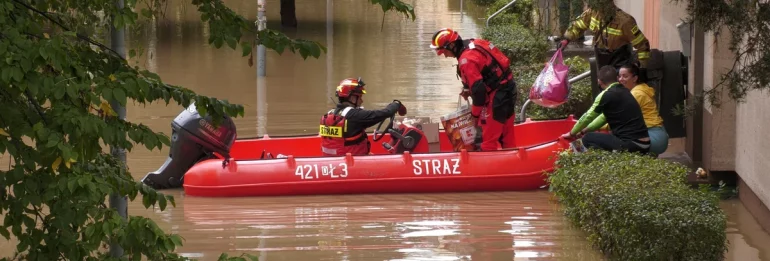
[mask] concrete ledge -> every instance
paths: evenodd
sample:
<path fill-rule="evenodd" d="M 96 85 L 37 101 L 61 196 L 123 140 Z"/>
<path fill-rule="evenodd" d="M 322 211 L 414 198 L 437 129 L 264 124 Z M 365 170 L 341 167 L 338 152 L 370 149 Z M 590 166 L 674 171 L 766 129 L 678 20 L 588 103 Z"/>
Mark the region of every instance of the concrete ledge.
<path fill-rule="evenodd" d="M 743 180 L 739 176 L 738 181 L 738 195 L 740 200 L 748 211 L 755 219 L 758 223 L 766 232 L 770 233 L 770 208 L 763 203 L 758 197 L 751 189 L 750 187 L 745 184 Z"/>

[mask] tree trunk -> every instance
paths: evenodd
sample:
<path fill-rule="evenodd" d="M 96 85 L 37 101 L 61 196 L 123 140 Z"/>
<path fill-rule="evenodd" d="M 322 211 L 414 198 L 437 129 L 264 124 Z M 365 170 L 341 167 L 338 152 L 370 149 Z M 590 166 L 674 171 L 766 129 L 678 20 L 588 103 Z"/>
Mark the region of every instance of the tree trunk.
<path fill-rule="evenodd" d="M 297 27 L 296 8 L 295 0 L 280 0 L 280 5 L 281 25 L 284 27 L 290 27 L 295 28 Z"/>

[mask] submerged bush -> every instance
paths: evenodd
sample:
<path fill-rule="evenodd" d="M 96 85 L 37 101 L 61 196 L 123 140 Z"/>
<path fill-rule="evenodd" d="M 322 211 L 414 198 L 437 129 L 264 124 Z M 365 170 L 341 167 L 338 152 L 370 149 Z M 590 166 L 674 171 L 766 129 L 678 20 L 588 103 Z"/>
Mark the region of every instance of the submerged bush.
<path fill-rule="evenodd" d="M 495 25 L 509 25 L 516 24 L 523 25 L 529 28 L 534 28 L 534 18 L 538 11 L 534 0 L 520 0 L 511 6 L 510 6 L 504 11 L 500 13 L 490 21 L 490 26 Z M 510 2 L 510 0 L 498 0 L 494 1 L 486 0 L 475 0 L 483 3 L 487 6 L 486 17 L 490 16 L 499 10 Z"/>
<path fill-rule="evenodd" d="M 563 153 L 556 162 L 557 170 L 549 176 L 550 187 L 564 206 L 566 216 L 575 224 L 589 234 L 589 241 L 612 260 L 722 260 L 727 247 L 726 232 L 726 216 L 719 206 L 719 195 L 706 189 L 700 190 L 691 189 L 686 183 L 687 168 L 683 165 L 665 160 L 659 160 L 633 153 L 617 153 L 591 150 L 583 154 Z"/>
<path fill-rule="evenodd" d="M 477 5 L 480 6 L 487 7 L 492 4 L 496 2 L 496 0 L 473 0 L 472 2 Z"/>
<path fill-rule="evenodd" d="M 542 63 L 546 61 L 546 54 L 550 46 L 547 41 L 547 36 L 529 29 L 519 24 L 501 24 L 497 25 L 491 25 L 482 32 L 482 38 L 490 41 L 506 55 L 510 60 L 512 67 L 517 67 L 534 63 Z"/>

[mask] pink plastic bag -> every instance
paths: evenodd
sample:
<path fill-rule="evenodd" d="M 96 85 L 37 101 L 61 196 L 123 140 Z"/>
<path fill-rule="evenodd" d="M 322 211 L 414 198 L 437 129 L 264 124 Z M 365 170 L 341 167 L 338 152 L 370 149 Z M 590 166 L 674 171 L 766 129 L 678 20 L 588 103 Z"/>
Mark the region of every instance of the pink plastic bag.
<path fill-rule="evenodd" d="M 537 78 L 530 90 L 529 99 L 536 104 L 544 107 L 555 108 L 565 103 L 568 99 L 571 89 L 568 78 L 569 74 L 569 66 L 564 64 L 562 56 L 562 49 L 558 49 Z"/>

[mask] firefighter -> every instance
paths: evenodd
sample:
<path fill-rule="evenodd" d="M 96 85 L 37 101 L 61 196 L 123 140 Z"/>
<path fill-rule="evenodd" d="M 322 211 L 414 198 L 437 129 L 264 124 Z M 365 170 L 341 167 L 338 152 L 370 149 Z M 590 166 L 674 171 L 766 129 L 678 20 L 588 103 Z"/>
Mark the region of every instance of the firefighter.
<path fill-rule="evenodd" d="M 613 0 L 592 0 L 587 3 L 589 8 L 581 14 L 570 26 L 563 35 L 560 45 L 564 47 L 571 41 L 577 39 L 585 30 L 590 29 L 594 34 L 593 42 L 598 69 L 606 65 L 612 65 L 617 70 L 623 65 L 630 63 L 637 63 L 640 68 L 640 75 L 644 80 L 646 75 L 647 62 L 650 56 L 650 47 L 649 42 L 637 25 L 634 17 L 617 7 Z M 632 47 L 637 49 L 637 55 L 636 60 L 632 54 Z"/>
<path fill-rule="evenodd" d="M 336 107 L 322 116 L 320 123 L 319 135 L 322 136 L 321 150 L 325 156 L 343 156 L 347 153 L 354 155 L 365 155 L 369 154 L 371 146 L 365 131 L 368 128 L 392 116 L 397 112 L 401 117 L 407 113 L 407 109 L 400 102 L 395 100 L 383 109 L 379 110 L 366 110 L 361 107 L 363 101 L 363 95 L 366 94 L 365 84 L 360 77 L 358 79 L 350 78 L 345 79 L 340 82 L 336 89 L 336 94 L 339 102 Z"/>
<path fill-rule="evenodd" d="M 501 51 L 488 41 L 483 39 L 473 39 L 463 40 L 457 32 L 447 27 L 438 31 L 432 36 L 430 48 L 436 51 L 437 55 L 443 55 L 448 58 L 453 57 L 458 60 L 457 74 L 461 79 L 463 88 L 460 94 L 465 99 L 472 97 L 472 104 L 471 113 L 476 124 L 481 126 L 482 136 L 481 151 L 496 150 L 500 147 L 505 148 L 514 148 L 514 142 L 513 130 L 514 124 L 514 105 L 516 98 L 516 85 L 509 64 L 509 60 Z"/>

